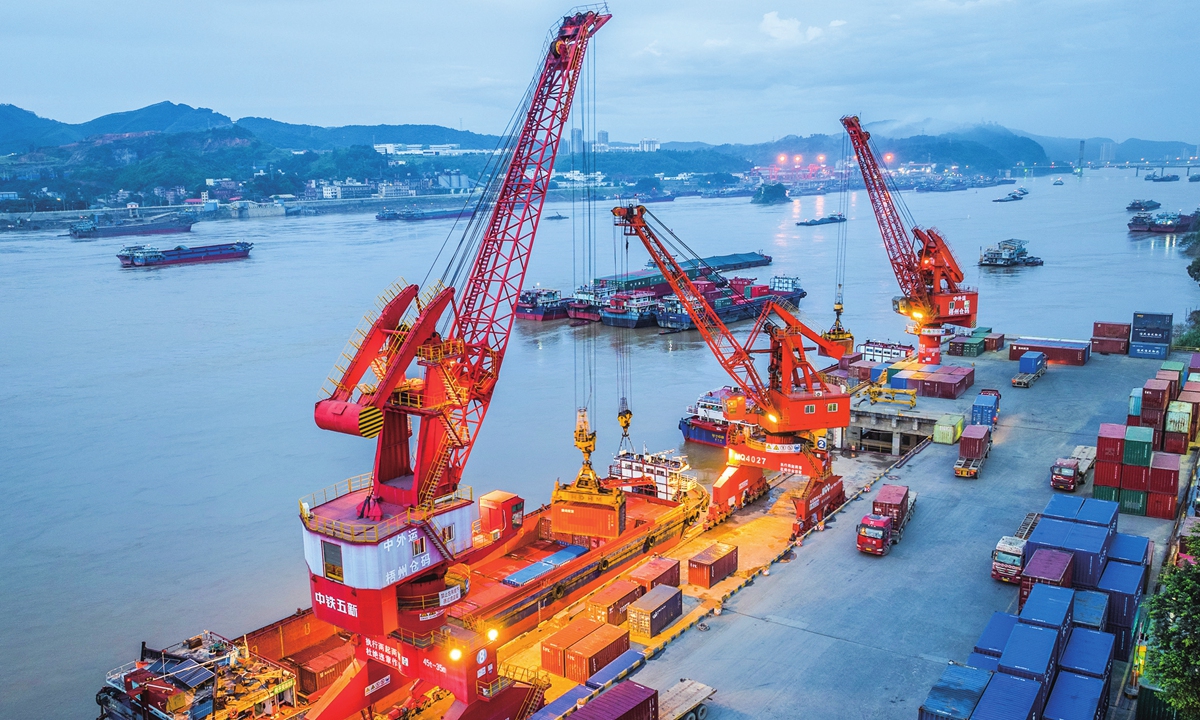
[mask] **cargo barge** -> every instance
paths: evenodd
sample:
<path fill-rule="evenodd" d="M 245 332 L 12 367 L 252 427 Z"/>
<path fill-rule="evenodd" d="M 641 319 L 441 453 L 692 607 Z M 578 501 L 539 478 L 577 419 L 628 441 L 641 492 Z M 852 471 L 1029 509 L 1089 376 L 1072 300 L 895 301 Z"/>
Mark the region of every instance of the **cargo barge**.
<path fill-rule="evenodd" d="M 659 303 L 653 290 L 637 290 L 629 292 L 617 292 L 610 296 L 607 305 L 601 308 L 599 314 L 601 323 L 612 327 L 633 328 L 647 327 L 656 324 Z"/>
<path fill-rule="evenodd" d="M 725 418 L 725 403 L 731 397 L 741 394 L 740 390 L 727 386 L 709 392 L 699 398 L 695 405 L 687 408 L 688 415 L 680 420 L 679 427 L 685 441 L 724 448 L 728 441 L 728 423 Z"/>
<path fill-rule="evenodd" d="M 796 304 L 808 294 L 801 286 L 800 277 L 774 276 L 769 285 L 754 285 L 751 279 L 735 278 L 729 279 L 729 287 L 724 289 L 713 288 L 705 293 L 706 300 L 725 324 L 758 317 L 767 300 Z M 664 298 L 655 311 L 657 324 L 662 328 L 681 331 L 695 328 L 686 308 L 674 295 Z M 713 284 L 708 281 L 695 281 L 698 289 Z"/>
<path fill-rule="evenodd" d="M 516 304 L 516 317 L 520 319 L 544 321 L 568 318 L 566 301 L 562 299 L 560 291 L 555 289 L 548 289 L 537 288 L 522 291 Z"/>
<path fill-rule="evenodd" d="M 1138 213 L 1126 225 L 1131 232 L 1176 233 L 1185 233 L 1191 229 L 1200 211 L 1192 214 L 1174 213 L 1160 213 L 1153 215 L 1146 213 Z"/>
<path fill-rule="evenodd" d="M 1029 255 L 1027 250 L 1025 241 L 1017 239 L 1008 239 L 1000 242 L 996 245 L 982 251 L 978 264 L 982 267 L 1005 267 L 1040 266 L 1044 264 L 1043 260 L 1039 257 Z"/>
<path fill-rule="evenodd" d="M 469 218 L 476 211 L 476 205 L 464 208 L 440 210 L 415 210 L 399 211 L 396 217 L 381 217 L 377 215 L 377 219 L 384 220 L 398 219 L 408 222 L 447 219 Z"/>
<path fill-rule="evenodd" d="M 117 255 L 123 268 L 156 266 L 226 261 L 248 257 L 253 244 L 246 242 L 238 242 L 197 247 L 177 246 L 171 249 L 161 250 L 151 246 L 141 245 L 126 246 Z"/>
<path fill-rule="evenodd" d="M 146 219 L 114 220 L 107 216 L 96 215 L 90 220 L 72 225 L 69 229 L 70 237 L 77 239 L 91 239 L 124 236 L 137 236 L 181 233 L 190 232 L 194 219 L 182 214 L 167 214 Z"/>

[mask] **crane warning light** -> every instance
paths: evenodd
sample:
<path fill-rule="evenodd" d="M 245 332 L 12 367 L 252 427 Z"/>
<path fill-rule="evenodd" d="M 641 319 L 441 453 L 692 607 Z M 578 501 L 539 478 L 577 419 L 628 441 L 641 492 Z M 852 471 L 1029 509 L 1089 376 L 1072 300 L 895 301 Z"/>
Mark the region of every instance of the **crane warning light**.
<path fill-rule="evenodd" d="M 490 642 L 495 641 L 498 637 L 498 629 L 492 628 L 487 631 L 487 637 Z"/>
<path fill-rule="evenodd" d="M 803 159 L 803 156 L 798 154 L 794 158 L 794 162 L 797 164 L 801 163 Z"/>
<path fill-rule="evenodd" d="M 787 159 L 787 155 L 781 155 L 780 154 L 779 159 L 780 164 L 786 163 Z"/>
<path fill-rule="evenodd" d="M 768 418 L 771 422 L 775 423 L 778 422 L 778 417 L 774 414 L 768 414 Z"/>
<path fill-rule="evenodd" d="M 462 650 L 458 648 L 452 648 L 449 653 L 450 660 L 455 661 L 459 661 L 462 657 Z"/>
<path fill-rule="evenodd" d="M 825 155 L 818 155 L 817 159 L 819 163 L 824 163 L 826 159 Z"/>
<path fill-rule="evenodd" d="M 924 318 L 923 313 L 922 313 L 918 311 L 914 311 L 912 314 L 913 319 L 916 320 L 920 320 Z"/>
<path fill-rule="evenodd" d="M 884 161 L 888 163 L 892 162 L 894 155 L 891 153 L 886 153 L 884 156 Z"/>

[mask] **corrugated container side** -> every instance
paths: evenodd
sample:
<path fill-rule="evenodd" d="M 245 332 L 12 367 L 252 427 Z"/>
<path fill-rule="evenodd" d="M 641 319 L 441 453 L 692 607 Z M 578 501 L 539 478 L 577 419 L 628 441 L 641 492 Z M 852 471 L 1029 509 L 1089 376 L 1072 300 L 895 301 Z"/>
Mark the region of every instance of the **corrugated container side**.
<path fill-rule="evenodd" d="M 298 679 L 300 692 L 306 695 L 310 695 L 327 688 L 337 680 L 354 659 L 354 645 L 347 644 L 313 658 L 299 667 Z"/>
<path fill-rule="evenodd" d="M 643 587 L 632 581 L 617 581 L 608 587 L 592 596 L 588 601 L 588 614 L 594 621 L 618 625 L 626 621 L 626 608 L 643 594 Z"/>
<path fill-rule="evenodd" d="M 996 673 L 978 702 L 970 720 L 1035 720 L 1037 700 L 1042 696 L 1042 687 L 1039 682 L 1002 673 Z"/>
<path fill-rule="evenodd" d="M 625 530 L 626 518 L 625 505 L 621 504 L 618 508 L 597 504 L 569 502 L 561 502 L 552 504 L 551 522 L 554 533 L 587 535 L 606 538 L 615 538 Z"/>
<path fill-rule="evenodd" d="M 1000 611 L 993 614 L 973 649 L 975 653 L 999 658 L 1018 619 L 1016 615 Z"/>
<path fill-rule="evenodd" d="M 568 648 L 598 629 L 602 625 L 591 618 L 580 615 L 570 622 L 560 630 L 541 642 L 541 662 L 543 669 L 555 675 L 565 676 L 565 654 Z"/>
<path fill-rule="evenodd" d="M 1093 471 L 1093 481 L 1095 485 L 1102 486 L 1107 486 L 1116 488 L 1120 488 L 1120 479 L 1122 466 L 1120 462 L 1096 461 Z"/>
<path fill-rule="evenodd" d="M 998 672 L 998 657 L 974 652 L 968 654 L 966 665 L 975 668 L 992 672 Z"/>
<path fill-rule="evenodd" d="M 1105 338 L 1128 339 L 1132 328 L 1132 324 L 1099 321 L 1093 322 L 1093 336 Z"/>
<path fill-rule="evenodd" d="M 650 638 L 655 637 L 682 615 L 682 590 L 668 585 L 659 585 L 627 608 L 630 631 L 641 637 Z"/>
<path fill-rule="evenodd" d="M 673 558 L 660 557 L 652 560 L 630 573 L 630 579 L 639 584 L 647 592 L 659 585 L 679 586 L 680 580 L 680 561 Z"/>
<path fill-rule="evenodd" d="M 1106 687 L 1104 681 L 1070 672 L 1060 672 L 1056 680 L 1042 715 L 1043 720 L 1100 720 L 1102 697 Z"/>
<path fill-rule="evenodd" d="M 1165 493 L 1147 492 L 1146 512 L 1146 516 L 1166 520 L 1174 520 L 1178 513 L 1178 499 L 1176 493 L 1163 494 Z"/>
<path fill-rule="evenodd" d="M 716 543 L 689 560 L 689 583 L 709 588 L 736 572 L 738 560 L 737 547 L 720 543 Z"/>
<path fill-rule="evenodd" d="M 1146 492 L 1127 489 L 1122 488 L 1120 498 L 1121 512 L 1127 514 L 1138 516 L 1145 516 L 1146 512 L 1148 499 Z"/>
<path fill-rule="evenodd" d="M 1092 487 L 1092 497 L 1098 499 L 1108 501 L 1119 502 L 1121 489 L 1117 486 L 1108 486 L 1097 483 Z"/>
<path fill-rule="evenodd" d="M 1078 523 L 1074 526 L 1061 547 L 1073 554 L 1073 587 L 1088 589 L 1094 589 L 1099 581 L 1107 561 L 1107 549 L 1110 537 L 1109 528 Z"/>
<path fill-rule="evenodd" d="M 626 680 L 616 685 L 589 702 L 569 716 L 575 720 L 658 720 L 658 691 L 630 680 Z"/>
<path fill-rule="evenodd" d="M 1108 616 L 1109 632 L 1115 632 L 1114 626 L 1132 628 L 1142 596 L 1143 580 L 1143 568 L 1137 565 L 1115 561 L 1109 562 L 1099 584 L 1099 589 L 1109 595 L 1109 609 Z"/>
<path fill-rule="evenodd" d="M 1097 443 L 1097 461 L 1121 463 L 1123 460 L 1125 433 L 1125 426 L 1113 423 L 1102 423 L 1099 428 Z"/>
<path fill-rule="evenodd" d="M 991 679 L 993 673 L 982 669 L 953 665 L 949 665 L 944 671 L 940 679 L 932 688 L 919 710 L 918 720 L 968 720 Z"/>
<path fill-rule="evenodd" d="M 565 653 L 566 678 L 580 684 L 586 683 L 587 679 L 629 649 L 629 631 L 605 624 L 600 626 L 597 630 L 572 645 Z"/>
<path fill-rule="evenodd" d="M 1015 627 L 999 663 L 1000 672 L 1039 681 L 1045 689 L 1051 682 L 1056 669 L 1054 655 L 1059 635 L 1054 630 L 1019 623 Z M 1044 699 L 1044 692 L 1035 706 L 1039 714 Z"/>
<path fill-rule="evenodd" d="M 981 459 L 985 457 L 988 450 L 990 435 L 990 429 L 987 425 L 979 424 L 972 424 L 963 429 L 959 444 L 960 449 L 959 457 L 966 459 Z"/>

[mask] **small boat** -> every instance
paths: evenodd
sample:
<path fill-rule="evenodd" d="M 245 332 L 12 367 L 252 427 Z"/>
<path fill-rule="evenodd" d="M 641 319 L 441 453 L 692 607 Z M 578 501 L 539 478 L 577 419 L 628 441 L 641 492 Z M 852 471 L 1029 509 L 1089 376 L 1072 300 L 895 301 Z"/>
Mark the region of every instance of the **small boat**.
<path fill-rule="evenodd" d="M 842 213 L 835 213 L 824 217 L 815 219 L 810 219 L 796 222 L 796 226 L 816 226 L 828 224 L 832 224 L 846 222 L 847 220 Z"/>
<path fill-rule="evenodd" d="M 994 199 L 993 202 L 1009 202 L 1018 201 L 1023 199 L 1023 195 L 1021 193 L 1014 191 L 1000 198 Z"/>
<path fill-rule="evenodd" d="M 1059 186 L 1064 185 L 1064 181 L 1060 178 L 1057 178 L 1052 184 L 1055 186 Z"/>
<path fill-rule="evenodd" d="M 517 304 L 515 314 L 518 319 L 544 321 L 568 318 L 566 301 L 562 299 L 560 291 L 556 289 L 535 288 L 521 291 Z"/>
<path fill-rule="evenodd" d="M 393 221 L 402 219 L 402 215 L 400 211 L 384 209 L 375 215 L 377 221 Z"/>
<path fill-rule="evenodd" d="M 1153 200 L 1134 200 L 1126 208 L 1127 211 L 1135 211 L 1139 212 L 1157 209 L 1161 207 L 1161 203 Z"/>
<path fill-rule="evenodd" d="M 1172 182 L 1179 181 L 1180 177 L 1176 174 L 1161 174 L 1159 175 L 1155 175 L 1147 176 L 1147 179 L 1153 182 Z"/>
<path fill-rule="evenodd" d="M 1188 177 L 1188 181 L 1191 182 L 1200 182 L 1200 174 L 1196 175 L 1191 175 Z"/>
<path fill-rule="evenodd" d="M 1028 194 L 1028 190 L 1023 187 L 1019 187 L 1016 191 L 1019 195 L 1023 196 Z"/>
<path fill-rule="evenodd" d="M 544 218 L 546 220 L 564 220 L 569 219 L 569 216 L 563 215 L 556 211 L 553 215 L 549 215 Z"/>

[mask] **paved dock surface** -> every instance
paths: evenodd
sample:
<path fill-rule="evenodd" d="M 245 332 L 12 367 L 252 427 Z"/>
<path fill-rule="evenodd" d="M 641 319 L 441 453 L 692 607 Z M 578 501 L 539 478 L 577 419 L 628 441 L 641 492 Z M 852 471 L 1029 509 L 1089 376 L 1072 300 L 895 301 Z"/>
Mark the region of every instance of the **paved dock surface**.
<path fill-rule="evenodd" d="M 931 445 L 885 481 L 907 484 L 919 494 L 915 514 L 900 544 L 885 558 L 856 552 L 854 529 L 874 493 L 850 505 L 823 533 L 813 533 L 788 564 L 781 564 L 727 601 L 720 616 L 705 618 L 706 632 L 693 628 L 668 645 L 632 678 L 663 691 L 683 677 L 718 687 L 708 718 L 911 719 L 949 661 L 963 662 L 994 610 L 1016 611 L 1018 589 L 990 578 L 990 556 L 998 537 L 1013 532 L 1027 512 L 1041 510 L 1054 492 L 1047 485 L 1050 464 L 1078 444 L 1094 444 L 1099 422 L 1124 422 L 1129 391 L 1154 374 L 1159 361 L 1096 355 L 1086 367 L 1055 366 L 1030 389 L 1014 389 L 1009 382 L 1017 368 L 1004 351 L 979 358 L 944 358 L 947 363 L 976 365 L 976 385 L 957 401 L 919 398 L 920 412 L 966 412 L 980 388 L 999 388 L 1003 394 L 995 446 L 977 481 L 955 478 L 952 469 L 958 446 Z M 1120 515 L 1119 531 L 1150 536 L 1161 558 L 1170 522 Z M 1110 717 L 1123 718 L 1128 702 L 1111 711 Z M 1124 674 L 1124 664 L 1117 662 L 1113 676 Z M 1090 497 L 1091 482 L 1077 493 Z"/>

